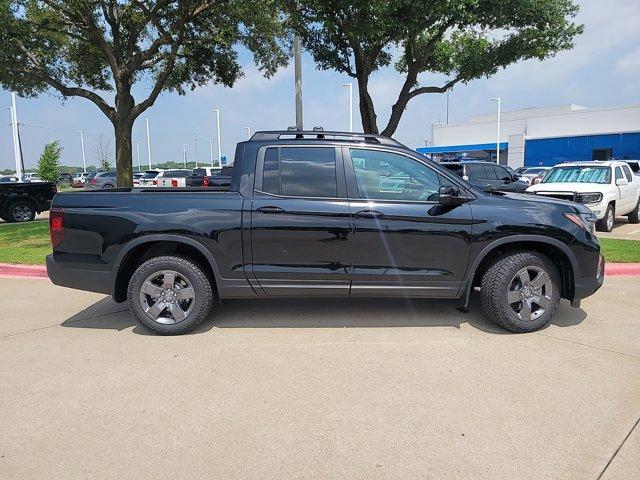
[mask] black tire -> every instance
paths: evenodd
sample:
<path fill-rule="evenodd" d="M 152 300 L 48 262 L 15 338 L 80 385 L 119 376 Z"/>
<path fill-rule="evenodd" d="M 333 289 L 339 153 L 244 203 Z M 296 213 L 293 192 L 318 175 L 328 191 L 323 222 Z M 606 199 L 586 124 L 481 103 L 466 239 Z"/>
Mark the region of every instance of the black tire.
<path fill-rule="evenodd" d="M 596 230 L 602 232 L 610 232 L 613 230 L 613 226 L 615 219 L 615 208 L 613 204 L 609 204 L 605 213 L 604 217 L 596 222 Z"/>
<path fill-rule="evenodd" d="M 522 251 L 498 257 L 483 275 L 481 283 L 481 303 L 486 316 L 497 325 L 512 332 L 523 333 L 535 331 L 545 327 L 549 324 L 559 302 L 560 296 L 560 282 L 557 270 L 551 261 L 543 255 L 536 252 Z M 533 287 L 538 274 L 545 274 L 539 280 L 545 282 L 540 290 L 541 294 L 536 297 L 529 287 L 525 288 L 521 278 L 516 275 L 526 269 L 528 277 L 530 272 L 535 272 L 536 276 L 531 279 L 530 287 Z M 510 290 L 513 295 L 519 295 L 521 299 L 520 303 L 509 303 Z M 534 301 L 529 304 L 530 319 L 526 321 L 525 301 Z M 535 303 L 537 298 L 546 303 L 545 307 Z M 522 286 L 520 290 L 516 287 L 520 282 Z M 520 312 L 515 311 L 520 306 Z"/>
<path fill-rule="evenodd" d="M 627 215 L 628 219 L 628 222 L 632 224 L 636 224 L 640 223 L 640 197 L 639 199 L 633 211 L 632 211 Z"/>
<path fill-rule="evenodd" d="M 36 212 L 34 205 L 30 202 L 25 200 L 17 200 L 10 205 L 7 210 L 5 216 L 5 220 L 10 223 L 26 222 L 35 220 Z"/>
<path fill-rule="evenodd" d="M 104 185 L 103 185 L 102 189 L 113 189 L 114 187 L 114 186 L 110 184 L 106 184 Z"/>
<path fill-rule="evenodd" d="M 134 273 L 129 282 L 127 295 L 130 310 L 138 322 L 144 327 L 155 334 L 164 335 L 177 335 L 186 333 L 195 329 L 207 318 L 213 305 L 214 295 L 210 281 L 201 266 L 187 258 L 175 256 L 159 256 L 144 262 Z M 154 276 L 159 276 L 164 283 L 165 276 L 162 272 L 172 272 L 176 274 L 172 283 L 176 286 L 173 290 L 167 290 L 161 287 L 163 293 L 155 294 L 157 299 L 141 291 L 146 282 L 145 289 L 158 288 Z M 175 300 L 171 302 L 171 296 L 190 286 L 193 290 L 193 298 L 187 301 Z M 182 315 L 186 315 L 184 319 L 176 320 L 173 313 L 174 309 Z M 154 319 L 152 314 L 159 310 L 160 314 Z M 169 302 L 165 301 L 164 295 L 169 295 Z"/>

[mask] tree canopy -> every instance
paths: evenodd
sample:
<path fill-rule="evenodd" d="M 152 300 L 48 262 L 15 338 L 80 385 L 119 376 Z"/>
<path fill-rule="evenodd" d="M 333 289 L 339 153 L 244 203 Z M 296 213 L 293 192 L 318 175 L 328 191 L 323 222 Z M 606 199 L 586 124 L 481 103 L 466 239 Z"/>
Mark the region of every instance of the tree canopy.
<path fill-rule="evenodd" d="M 336 70 L 357 79 L 362 122 L 365 133 L 379 132 L 376 110 L 369 91 L 369 80 L 372 73 L 393 63 L 398 72 L 404 76 L 404 82 L 399 92 L 388 122 L 382 131 L 382 135 L 393 136 L 409 101 L 420 94 L 445 92 L 457 83 L 466 83 L 478 78 L 493 75 L 500 69 L 518 61 L 528 59 L 544 60 L 563 50 L 572 48 L 574 38 L 583 28 L 572 21 L 579 9 L 571 0 L 355 0 L 345 2 L 338 0 L 293 0 L 288 7 L 294 28 L 302 37 L 304 47 L 311 52 L 319 68 Z M 447 77 L 443 83 L 434 85 L 421 83 L 421 73 Z"/>
<path fill-rule="evenodd" d="M 58 141 L 53 141 L 46 144 L 39 159 L 37 171 L 38 176 L 43 180 L 48 181 L 57 181 L 59 176 L 60 170 L 59 162 L 62 152 L 62 148 Z"/>
<path fill-rule="evenodd" d="M 256 63 L 268 77 L 287 61 L 284 30 L 278 2 L 274 0 L 251 1 L 239 0 L 0 0 L 0 85 L 23 96 L 36 96 L 47 90 L 54 90 L 64 97 L 81 97 L 93 102 L 112 123 L 115 131 L 118 186 L 132 185 L 131 129 L 136 118 L 152 105 L 163 90 L 183 94 L 188 90 L 211 82 L 231 86 L 242 74 L 237 51 L 240 45 L 252 51 Z M 151 86 L 145 98 L 136 100 L 132 91 L 133 84 L 146 81 Z"/>

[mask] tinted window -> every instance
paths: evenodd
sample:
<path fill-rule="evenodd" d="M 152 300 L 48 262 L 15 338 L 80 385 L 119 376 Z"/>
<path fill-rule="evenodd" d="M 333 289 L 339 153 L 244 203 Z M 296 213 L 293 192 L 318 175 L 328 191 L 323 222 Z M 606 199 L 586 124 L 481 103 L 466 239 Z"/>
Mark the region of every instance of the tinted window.
<path fill-rule="evenodd" d="M 280 159 L 278 159 L 278 150 L 274 148 L 266 149 L 263 170 L 263 181 L 262 190 L 266 192 L 286 196 L 315 197 L 337 197 L 336 167 L 335 152 L 333 148 L 318 148 L 286 147 L 280 149 Z M 232 167 L 227 173 L 223 171 L 223 175 L 231 175 Z"/>
<path fill-rule="evenodd" d="M 369 199 L 424 201 L 436 201 L 441 180 L 437 172 L 417 161 L 402 155 L 378 151 L 351 149 L 351 154 L 360 198 Z"/>
<path fill-rule="evenodd" d="M 464 169 L 462 165 L 458 164 L 451 163 L 449 164 L 445 163 L 441 164 L 441 165 L 449 170 L 462 177 L 464 174 Z"/>
<path fill-rule="evenodd" d="M 496 171 L 493 165 L 483 165 L 484 174 L 484 178 L 490 180 L 497 180 L 498 176 L 496 175 Z"/>
<path fill-rule="evenodd" d="M 477 164 L 470 164 L 466 166 L 467 177 L 469 181 L 476 180 L 480 180 L 486 178 L 485 172 L 481 165 Z"/>
<path fill-rule="evenodd" d="M 194 169 L 192 174 L 193 176 L 202 177 L 206 175 L 206 170 L 201 168 L 198 168 Z"/>
<path fill-rule="evenodd" d="M 144 179 L 153 179 L 157 177 L 159 173 L 160 172 L 154 171 L 148 171 L 143 174 L 141 178 Z"/>
<path fill-rule="evenodd" d="M 498 179 L 505 181 L 510 181 L 512 180 L 511 175 L 504 167 L 498 166 L 494 166 Z"/>
<path fill-rule="evenodd" d="M 629 183 L 633 181 L 633 175 L 630 169 L 627 165 L 624 165 L 622 168 L 625 175 Z"/>

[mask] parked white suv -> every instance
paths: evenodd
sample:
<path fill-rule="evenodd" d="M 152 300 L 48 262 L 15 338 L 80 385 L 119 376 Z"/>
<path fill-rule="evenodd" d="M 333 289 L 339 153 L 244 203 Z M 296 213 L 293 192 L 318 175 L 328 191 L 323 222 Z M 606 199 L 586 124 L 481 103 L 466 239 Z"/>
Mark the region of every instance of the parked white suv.
<path fill-rule="evenodd" d="M 589 162 L 566 163 L 557 165 L 547 172 L 541 182 L 527 188 L 526 192 L 574 201 L 585 205 L 591 209 L 597 218 L 596 230 L 610 232 L 613 228 L 615 216 L 627 216 L 630 223 L 640 223 L 639 214 L 640 190 L 640 177 L 634 176 L 628 164 L 622 161 L 591 161 Z"/>

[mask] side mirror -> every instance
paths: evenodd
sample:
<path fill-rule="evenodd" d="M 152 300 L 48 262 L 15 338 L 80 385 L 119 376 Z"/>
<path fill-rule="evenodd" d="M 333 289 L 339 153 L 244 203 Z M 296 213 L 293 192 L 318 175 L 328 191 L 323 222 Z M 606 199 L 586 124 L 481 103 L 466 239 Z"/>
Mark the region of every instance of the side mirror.
<path fill-rule="evenodd" d="M 454 206 L 459 205 L 466 202 L 467 198 L 460 197 L 460 191 L 457 187 L 451 186 L 441 186 L 439 189 L 439 203 L 444 206 Z"/>
<path fill-rule="evenodd" d="M 542 179 L 542 177 L 538 176 L 536 177 L 534 177 L 531 181 L 531 185 L 535 185 L 541 183 Z"/>
<path fill-rule="evenodd" d="M 617 179 L 616 180 L 616 186 L 624 186 L 628 185 L 628 182 L 626 178 L 619 178 Z"/>

